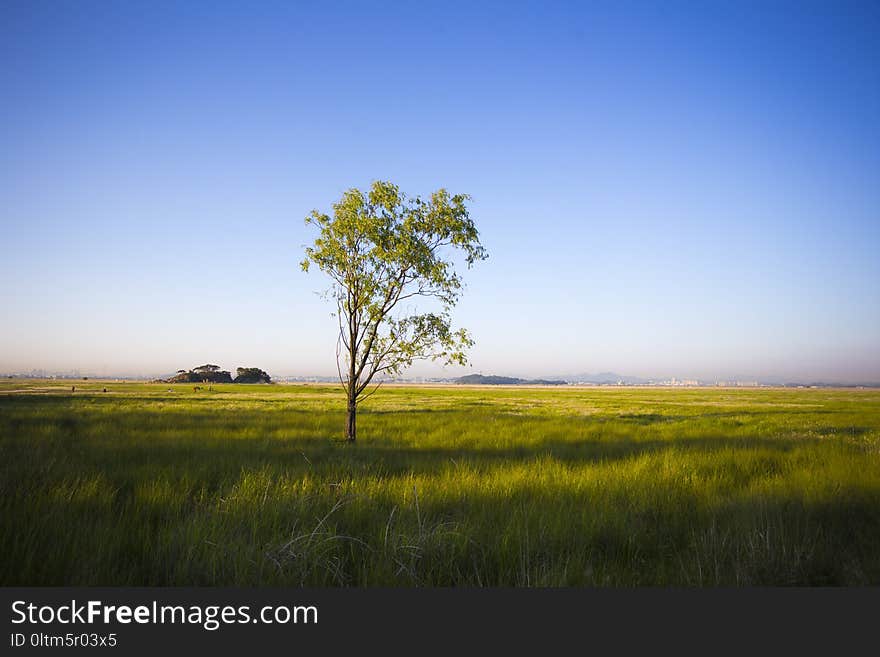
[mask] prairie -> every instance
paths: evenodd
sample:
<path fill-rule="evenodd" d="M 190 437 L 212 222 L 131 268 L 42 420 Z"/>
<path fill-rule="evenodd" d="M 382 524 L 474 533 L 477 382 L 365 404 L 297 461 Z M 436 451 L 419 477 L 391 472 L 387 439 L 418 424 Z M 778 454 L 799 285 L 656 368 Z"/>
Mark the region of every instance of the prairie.
<path fill-rule="evenodd" d="M 314 385 L 217 385 L 197 391 L 190 385 L 79 381 L 7 380 L 0 385 L 0 585 L 547 586 L 655 586 L 880 585 L 880 390 L 457 387 L 386 386 L 360 407 L 357 445 L 340 443 L 345 420 L 343 397 L 338 387 Z"/>

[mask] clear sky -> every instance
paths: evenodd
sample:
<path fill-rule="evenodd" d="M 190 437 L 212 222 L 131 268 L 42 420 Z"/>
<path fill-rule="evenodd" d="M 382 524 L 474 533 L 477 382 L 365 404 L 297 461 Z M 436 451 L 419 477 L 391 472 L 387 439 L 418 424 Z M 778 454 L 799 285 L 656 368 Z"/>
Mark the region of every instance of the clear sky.
<path fill-rule="evenodd" d="M 38 369 L 158 374 L 211 362 L 225 367 L 257 366 L 277 375 L 335 373 L 332 308 L 313 293 L 326 285 L 318 272 L 301 273 L 302 248 L 313 236 L 302 220 L 314 208 L 327 210 L 345 189 L 390 179 L 409 194 L 427 194 L 439 187 L 473 195 L 472 213 L 491 258 L 467 274 L 468 287 L 455 319 L 474 333 L 473 372 L 531 376 L 611 370 L 628 375 L 799 380 L 880 381 L 880 3 L 837 2 L 400 3 L 47 2 L 6 0 L 0 4 L 0 240 L 3 320 L 0 324 L 0 372 Z"/>

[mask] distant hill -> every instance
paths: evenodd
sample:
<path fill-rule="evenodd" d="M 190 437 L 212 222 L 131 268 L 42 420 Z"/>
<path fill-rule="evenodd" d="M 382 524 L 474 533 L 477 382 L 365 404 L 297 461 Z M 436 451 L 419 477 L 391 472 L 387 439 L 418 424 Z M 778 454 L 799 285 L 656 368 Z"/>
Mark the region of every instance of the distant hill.
<path fill-rule="evenodd" d="M 455 379 L 455 383 L 459 384 L 482 385 L 565 385 L 567 381 L 538 379 L 530 380 L 512 377 L 508 377 L 492 375 L 486 376 L 478 374 L 472 374 Z"/>
<path fill-rule="evenodd" d="M 622 375 L 612 372 L 601 372 L 596 374 L 584 373 L 565 376 L 566 380 L 573 382 L 597 384 L 614 384 L 621 382 L 625 384 L 634 385 L 649 383 L 650 380 L 638 377 Z"/>

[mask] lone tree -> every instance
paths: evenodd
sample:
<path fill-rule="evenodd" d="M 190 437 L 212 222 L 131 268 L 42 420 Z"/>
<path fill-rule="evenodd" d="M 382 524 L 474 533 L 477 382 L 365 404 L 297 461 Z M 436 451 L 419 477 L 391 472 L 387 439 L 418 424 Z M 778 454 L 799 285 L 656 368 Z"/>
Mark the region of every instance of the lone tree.
<path fill-rule="evenodd" d="M 355 188 L 344 193 L 340 201 L 333 206 L 333 217 L 314 210 L 305 221 L 321 230 L 313 246 L 305 249 L 304 272 L 314 263 L 333 280 L 327 295 L 336 301 L 339 330 L 337 342 L 337 370 L 347 397 L 346 439 L 353 443 L 356 438 L 357 403 L 376 391 L 383 376 L 393 376 L 421 359 L 443 360 L 446 364 L 466 364 L 466 349 L 474 344 L 466 330 L 451 328 L 451 312 L 464 287 L 451 259 L 457 254 L 469 267 L 488 257 L 466 207 L 467 195 L 450 195 L 444 188 L 433 193 L 429 200 L 406 197 L 394 183 L 376 181 L 367 194 Z M 433 311 L 421 313 L 411 305 L 418 296 L 428 303 Z M 376 376 L 381 376 L 371 391 L 367 388 Z"/>

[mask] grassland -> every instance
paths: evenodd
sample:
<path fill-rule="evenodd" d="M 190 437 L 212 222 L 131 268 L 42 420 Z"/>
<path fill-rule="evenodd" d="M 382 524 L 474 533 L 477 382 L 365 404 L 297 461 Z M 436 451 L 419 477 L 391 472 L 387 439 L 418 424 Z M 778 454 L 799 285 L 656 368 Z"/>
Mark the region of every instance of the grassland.
<path fill-rule="evenodd" d="M 359 444 L 339 443 L 344 422 L 343 403 L 336 387 L 215 385 L 213 391 L 137 383 L 9 381 L 0 382 L 0 585 L 310 585 L 325 586 L 551 585 L 880 585 L 880 392 L 855 390 L 555 389 L 529 388 L 387 387 L 365 403 L 359 418 Z"/>

